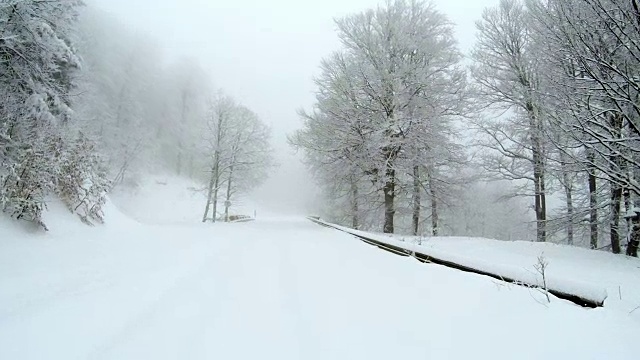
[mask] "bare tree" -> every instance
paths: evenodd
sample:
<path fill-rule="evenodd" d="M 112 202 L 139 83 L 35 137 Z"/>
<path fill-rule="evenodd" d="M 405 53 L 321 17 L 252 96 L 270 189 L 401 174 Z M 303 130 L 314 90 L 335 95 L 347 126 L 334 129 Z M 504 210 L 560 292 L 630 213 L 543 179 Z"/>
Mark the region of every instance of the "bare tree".
<path fill-rule="evenodd" d="M 358 191 L 358 183 L 371 184 L 374 192 L 381 193 L 383 208 L 382 230 L 389 234 L 397 230 L 394 223 L 400 199 L 399 194 L 416 182 L 420 183 L 418 190 L 422 191 L 427 167 L 435 165 L 427 161 L 434 155 L 425 150 L 443 147 L 439 140 L 452 140 L 447 136 L 434 136 L 431 132 L 438 132 L 458 110 L 464 87 L 464 72 L 457 66 L 461 57 L 456 47 L 451 23 L 431 6 L 419 1 L 395 0 L 375 9 L 340 19 L 337 24 L 344 50 L 322 62 L 322 73 L 317 82 L 318 88 L 316 111 L 310 115 L 302 113 L 306 121 L 304 129 L 294 137 L 292 142 L 304 148 L 311 166 L 335 172 L 334 184 L 340 184 L 354 200 L 372 192 Z M 378 209 L 378 201 L 368 198 L 371 209 Z M 355 213 L 364 210 L 355 201 L 351 201 Z M 415 208 L 420 208 L 419 197 L 414 195 Z M 417 143 L 435 141 L 427 146 Z M 415 215 L 420 218 L 419 210 Z"/>
<path fill-rule="evenodd" d="M 640 15 L 637 1 L 592 0 L 576 1 L 565 1 L 553 0 L 544 2 L 530 0 L 529 5 L 547 42 L 552 48 L 555 56 L 544 59 L 559 71 L 551 72 L 555 77 L 549 81 L 557 85 L 554 92 L 573 116 L 571 121 L 562 124 L 565 132 L 572 140 L 584 147 L 586 156 L 579 158 L 589 172 L 589 189 L 592 197 L 596 190 L 596 177 L 600 177 L 607 182 L 609 190 L 609 229 L 611 248 L 614 253 L 621 252 L 620 240 L 622 233 L 620 224 L 623 201 L 627 211 L 634 208 L 640 190 L 637 179 L 640 130 L 638 96 L 640 88 L 636 72 L 640 69 L 638 60 L 640 33 Z M 597 242 L 592 232 L 592 246 Z M 595 218 L 593 213 L 591 217 L 593 227 Z M 596 202 L 591 201 L 592 212 Z"/>
<path fill-rule="evenodd" d="M 79 70 L 81 62 L 72 40 L 82 1 L 35 1 L 5 0 L 0 3 L 0 94 L 2 100 L 0 104 L 0 211 L 14 218 L 32 221 L 47 229 L 42 220 L 46 197 L 53 195 L 61 199 L 71 211 L 80 215 L 84 219 L 101 220 L 101 208 L 105 200 L 105 190 L 109 186 L 102 168 L 102 161 L 94 147 L 94 143 L 78 131 L 78 122 L 73 110 L 75 105 L 69 96 L 75 86 L 75 76 Z"/>
<path fill-rule="evenodd" d="M 218 204 L 219 192 L 224 189 L 224 221 L 229 221 L 229 210 L 235 194 L 248 191 L 262 183 L 267 177 L 266 170 L 273 165 L 270 143 L 270 129 L 250 110 L 228 97 L 220 94 L 211 100 L 208 115 L 207 146 L 210 158 L 210 162 L 206 169 L 209 174 L 207 193 L 207 200 L 203 217 L 203 223 L 209 219 L 209 211 L 212 211 L 212 222 L 216 221 L 218 214 Z"/>
<path fill-rule="evenodd" d="M 501 0 L 497 8 L 487 8 L 477 26 L 479 31 L 478 40 L 472 56 L 475 63 L 471 71 L 478 85 L 477 93 L 479 101 L 487 106 L 512 112 L 512 116 L 506 120 L 501 119 L 480 122 L 480 129 L 486 140 L 481 140 L 480 145 L 495 152 L 485 161 L 485 167 L 490 171 L 508 179 L 528 181 L 533 185 L 533 190 L 524 194 L 533 195 L 537 226 L 537 241 L 546 241 L 546 224 L 547 220 L 546 199 L 547 191 L 545 141 L 544 133 L 546 124 L 541 111 L 541 103 L 537 95 L 540 84 L 537 56 L 531 53 L 532 39 L 529 28 L 530 18 L 522 3 L 517 0 Z"/>
<path fill-rule="evenodd" d="M 207 135 L 208 145 L 208 149 L 211 155 L 211 161 L 207 169 L 209 173 L 209 178 L 207 192 L 207 200 L 202 221 L 207 222 L 210 210 L 212 212 L 211 222 L 215 222 L 217 217 L 218 193 L 222 185 L 222 174 L 225 165 L 223 161 L 226 154 L 224 153 L 226 149 L 228 140 L 227 135 L 229 123 L 232 121 L 233 112 L 236 105 L 232 99 L 220 94 L 210 101 L 209 110 L 207 116 L 207 122 L 208 130 Z"/>
<path fill-rule="evenodd" d="M 233 122 L 229 124 L 229 130 L 225 135 L 230 138 L 229 147 L 226 152 L 226 171 L 223 172 L 222 177 L 226 184 L 224 219 L 228 222 L 233 198 L 237 193 L 246 192 L 260 185 L 267 177 L 266 170 L 273 166 L 272 154 L 270 144 L 270 130 L 258 117 L 255 113 L 243 106 L 237 106 L 234 110 Z"/>

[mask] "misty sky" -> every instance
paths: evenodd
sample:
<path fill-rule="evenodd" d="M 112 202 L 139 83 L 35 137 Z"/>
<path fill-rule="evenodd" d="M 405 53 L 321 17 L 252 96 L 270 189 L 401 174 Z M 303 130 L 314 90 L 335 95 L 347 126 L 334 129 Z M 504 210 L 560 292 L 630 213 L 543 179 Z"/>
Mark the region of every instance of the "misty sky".
<path fill-rule="evenodd" d="M 321 58 L 340 48 L 332 19 L 374 7 L 381 1 L 371 0 L 163 0 L 94 0 L 90 2 L 114 15 L 133 29 L 144 33 L 156 41 L 168 59 L 195 58 L 211 75 L 213 84 L 253 110 L 273 129 L 274 145 L 280 166 L 256 195 L 261 202 L 278 203 L 281 210 L 304 211 L 312 198 L 301 195 L 312 191 L 313 183 L 297 158 L 286 144 L 286 135 L 301 125 L 295 111 L 301 107 L 310 108 L 313 103 L 314 80 Z M 447 15 L 457 25 L 456 32 L 461 49 L 466 52 L 473 46 L 475 35 L 474 22 L 479 19 L 483 8 L 497 4 L 499 0 L 434 0 L 436 8 Z"/>

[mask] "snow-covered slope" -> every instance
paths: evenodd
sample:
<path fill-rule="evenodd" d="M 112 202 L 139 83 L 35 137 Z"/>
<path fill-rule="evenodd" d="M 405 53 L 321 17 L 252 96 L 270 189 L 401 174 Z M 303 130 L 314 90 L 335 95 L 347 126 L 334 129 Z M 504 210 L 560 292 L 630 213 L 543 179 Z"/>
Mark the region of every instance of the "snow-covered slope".
<path fill-rule="evenodd" d="M 254 222 L 235 224 L 141 224 L 120 213 L 117 207 L 109 205 L 106 225 L 87 228 L 62 208 L 52 203 L 49 219 L 50 233 L 32 232 L 15 223 L 0 219 L 0 359 L 368 359 L 636 359 L 638 354 L 634 341 L 617 341 L 610 347 L 600 334 L 617 334 L 623 339 L 640 331 L 640 318 L 618 308 L 585 309 L 555 298 L 547 304 L 539 292 L 435 265 L 422 264 L 389 254 L 355 240 L 349 235 L 315 225 L 302 218 L 260 218 Z"/>
<path fill-rule="evenodd" d="M 519 241 L 503 241 L 480 238 L 458 237 L 414 237 L 365 232 L 333 225 L 345 231 L 441 259 L 500 275 L 531 284 L 542 285 L 542 277 L 535 267 L 540 256 L 548 263 L 545 274 L 548 287 L 598 301 L 604 301 L 604 306 L 628 313 L 640 320 L 640 259 L 551 243 L 538 243 Z"/>
<path fill-rule="evenodd" d="M 134 186 L 119 186 L 111 197 L 112 201 L 123 213 L 143 223 L 150 224 L 193 224 L 201 222 L 206 202 L 206 195 L 205 186 L 194 181 L 180 177 L 165 175 L 156 175 L 147 177 Z M 232 214 L 253 215 L 257 207 L 245 199 L 238 199 L 233 202 L 230 209 Z M 218 212 L 220 216 L 224 212 L 223 203 L 219 203 Z"/>

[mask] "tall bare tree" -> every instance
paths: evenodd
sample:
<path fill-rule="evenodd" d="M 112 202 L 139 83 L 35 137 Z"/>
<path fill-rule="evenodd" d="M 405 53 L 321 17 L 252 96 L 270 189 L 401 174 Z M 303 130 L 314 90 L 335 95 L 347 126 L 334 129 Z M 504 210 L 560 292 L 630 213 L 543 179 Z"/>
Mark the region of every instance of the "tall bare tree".
<path fill-rule="evenodd" d="M 397 231 L 394 222 L 400 199 L 398 195 L 416 181 L 424 184 L 427 174 L 419 169 L 435 165 L 428 162 L 432 155 L 425 149 L 442 147 L 440 140 L 451 141 L 450 137 L 428 133 L 439 131 L 457 111 L 464 88 L 464 74 L 458 66 L 461 57 L 456 47 L 451 23 L 430 5 L 420 1 L 396 0 L 372 10 L 338 19 L 337 24 L 343 50 L 322 62 L 322 73 L 317 82 L 319 87 L 316 111 L 310 115 L 304 115 L 305 126 L 292 141 L 306 149 L 308 162 L 315 167 L 337 170 L 334 182 L 344 184 L 345 193 L 361 196 L 368 192 L 357 191 L 361 178 L 373 186 L 373 192 L 381 192 L 383 208 L 382 230 L 388 234 Z M 377 207 L 378 201 L 368 200 L 372 209 Z M 413 196 L 416 208 L 420 207 L 418 196 Z M 351 201 L 360 213 L 363 209 Z M 434 198 L 432 204 L 437 210 L 437 204 Z M 417 144 L 431 141 L 435 143 Z"/>
<path fill-rule="evenodd" d="M 582 146 L 586 155 L 580 159 L 589 171 L 589 190 L 595 192 L 596 176 L 602 177 L 607 183 L 610 192 L 608 203 L 610 246 L 614 253 L 621 252 L 621 238 L 624 230 L 620 225 L 623 204 L 632 219 L 640 188 L 637 180 L 640 131 L 640 106 L 638 100 L 640 89 L 637 73 L 640 69 L 640 16 L 637 0 L 620 1 L 604 0 L 535 1 L 531 0 L 529 4 L 545 38 L 552 48 L 554 56 L 544 59 L 558 69 L 566 70 L 553 72 L 554 78 L 549 81 L 557 84 L 555 92 L 573 116 L 572 120 L 563 124 L 565 133 Z M 631 240 L 627 249 L 629 254 L 635 253 L 635 243 Z M 627 233 L 633 233 L 631 223 Z"/>
<path fill-rule="evenodd" d="M 537 241 L 546 241 L 547 208 L 546 210 L 547 180 L 545 134 L 545 120 L 542 115 L 541 104 L 537 92 L 540 85 L 537 57 L 531 50 L 533 40 L 530 31 L 530 18 L 522 3 L 517 0 L 501 0 L 497 7 L 486 9 L 477 25 L 479 32 L 477 43 L 471 55 L 475 63 L 471 70 L 478 86 L 477 93 L 479 101 L 489 107 L 510 112 L 509 119 L 501 118 L 480 122 L 480 128 L 485 140 L 481 140 L 480 144 L 487 149 L 494 151 L 485 164 L 487 169 L 507 179 L 528 181 L 534 186 L 532 190 L 524 193 L 533 196 L 537 227 Z"/>
<path fill-rule="evenodd" d="M 216 221 L 218 216 L 219 192 L 223 191 L 224 208 L 223 217 L 224 221 L 229 221 L 231 202 L 238 193 L 246 192 L 261 184 L 266 178 L 266 172 L 273 164 L 270 142 L 270 129 L 259 119 L 257 115 L 247 108 L 238 104 L 230 97 L 219 94 L 210 101 L 210 107 L 208 113 L 207 146 L 210 162 L 207 166 L 208 179 L 207 198 L 202 222 L 209 220 Z M 213 213 L 209 219 L 209 211 Z"/>

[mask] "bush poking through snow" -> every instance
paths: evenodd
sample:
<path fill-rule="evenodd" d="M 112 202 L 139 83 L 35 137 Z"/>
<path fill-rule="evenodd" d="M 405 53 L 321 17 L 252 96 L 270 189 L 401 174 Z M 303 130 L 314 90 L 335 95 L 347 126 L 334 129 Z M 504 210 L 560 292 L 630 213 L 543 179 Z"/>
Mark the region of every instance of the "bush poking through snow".
<path fill-rule="evenodd" d="M 32 149 L 20 152 L 20 156 L 13 163 L 9 163 L 7 167 L 3 169 L 6 173 L 0 177 L 0 209 L 15 219 L 31 221 L 40 225 L 46 230 L 47 229 L 42 220 L 42 213 L 45 208 L 44 197 L 50 188 L 50 183 L 49 178 L 42 175 L 47 173 L 46 164 L 42 155 Z"/>
<path fill-rule="evenodd" d="M 3 32 L 0 44 L 0 97 L 2 101 L 0 105 L 0 210 L 14 218 L 32 221 L 46 228 L 42 221 L 42 212 L 46 208 L 44 200 L 48 195 L 59 192 L 58 184 L 63 183 L 69 171 L 65 156 L 78 150 L 73 141 L 68 141 L 66 136 L 72 128 L 74 118 L 69 95 L 73 86 L 72 73 L 80 67 L 80 62 L 70 41 L 70 37 L 82 0 L 25 1 L 19 0 L 0 1 L 0 26 Z M 91 205 L 89 213 L 98 214 L 97 210 Z M 91 168 L 93 164 L 84 164 L 82 169 Z M 93 178 L 85 175 L 84 180 Z"/>
<path fill-rule="evenodd" d="M 103 207 L 106 202 L 106 195 L 111 185 L 107 177 L 107 173 L 93 143 L 81 133 L 77 138 L 63 160 L 58 175 L 56 192 L 71 212 L 78 214 L 82 221 L 91 225 L 93 220 L 103 224 L 104 218 Z"/>
<path fill-rule="evenodd" d="M 534 266 L 537 272 L 541 275 L 542 283 L 540 284 L 540 288 L 541 292 L 545 295 L 548 303 L 550 303 L 549 291 L 548 290 L 547 281 L 546 270 L 548 266 L 548 262 L 544 256 L 544 253 L 537 257 L 537 262 Z"/>
<path fill-rule="evenodd" d="M 77 213 L 84 223 L 90 224 L 94 221 L 103 222 L 103 212 L 102 208 L 106 201 L 106 196 L 110 184 L 101 158 L 97 155 L 92 142 L 80 133 L 75 139 L 66 139 L 62 137 L 51 137 L 38 143 L 34 147 L 21 151 L 18 158 L 4 170 L 5 174 L 0 177 L 0 209 L 15 219 L 33 222 L 48 230 L 42 219 L 42 214 L 46 207 L 45 198 L 52 194 L 58 196 L 72 212 Z"/>

